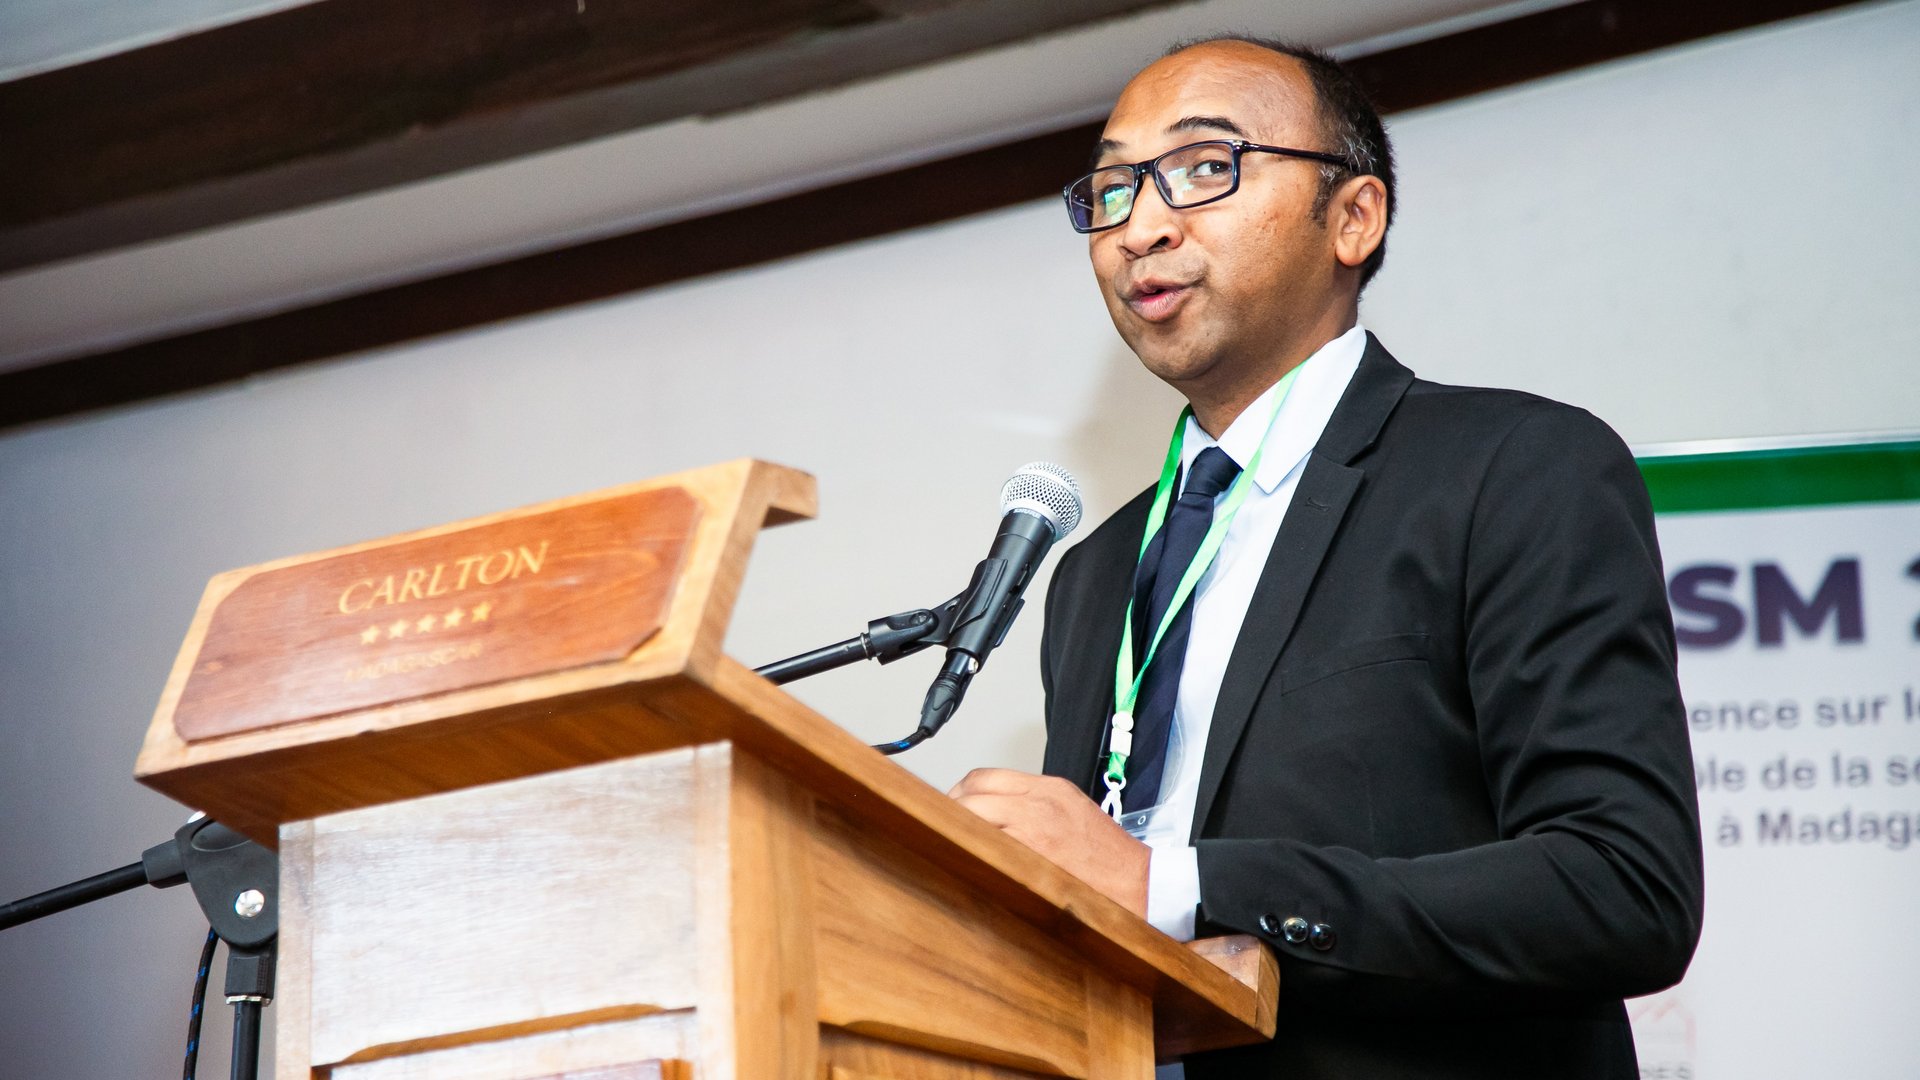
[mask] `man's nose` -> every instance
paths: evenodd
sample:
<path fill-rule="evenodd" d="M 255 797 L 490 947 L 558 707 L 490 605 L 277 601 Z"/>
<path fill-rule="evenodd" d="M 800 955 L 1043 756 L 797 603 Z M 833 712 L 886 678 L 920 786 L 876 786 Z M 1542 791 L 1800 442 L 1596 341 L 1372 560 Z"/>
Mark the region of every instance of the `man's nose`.
<path fill-rule="evenodd" d="M 1122 246 L 1135 257 L 1178 246 L 1182 238 L 1180 215 L 1178 211 L 1168 206 L 1151 176 L 1143 177 L 1128 219 L 1120 228 Z"/>

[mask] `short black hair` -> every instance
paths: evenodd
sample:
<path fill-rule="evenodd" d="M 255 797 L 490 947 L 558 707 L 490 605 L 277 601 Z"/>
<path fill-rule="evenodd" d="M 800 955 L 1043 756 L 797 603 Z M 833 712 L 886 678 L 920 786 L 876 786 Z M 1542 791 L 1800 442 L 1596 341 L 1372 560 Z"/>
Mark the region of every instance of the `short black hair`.
<path fill-rule="evenodd" d="M 1298 60 L 1305 68 L 1314 90 L 1324 146 L 1306 148 L 1326 151 L 1347 160 L 1349 167 L 1320 164 L 1320 186 L 1314 209 L 1315 215 L 1324 215 L 1336 186 L 1354 175 L 1373 175 L 1381 181 L 1386 193 L 1386 226 L 1390 229 L 1397 202 L 1392 148 L 1379 112 L 1354 75 L 1324 51 L 1294 42 L 1236 34 L 1223 34 L 1181 41 L 1167 50 L 1166 56 L 1203 44 L 1232 41 L 1253 45 Z M 1386 252 L 1386 235 L 1384 229 L 1380 244 L 1362 265 L 1360 287 L 1362 292 L 1383 264 Z"/>

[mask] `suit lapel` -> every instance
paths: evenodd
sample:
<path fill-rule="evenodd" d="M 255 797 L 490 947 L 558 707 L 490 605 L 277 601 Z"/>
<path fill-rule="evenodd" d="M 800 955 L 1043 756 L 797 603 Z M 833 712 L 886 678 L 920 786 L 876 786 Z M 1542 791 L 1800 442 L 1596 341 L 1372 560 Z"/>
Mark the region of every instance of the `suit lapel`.
<path fill-rule="evenodd" d="M 1414 378 L 1369 332 L 1366 352 L 1306 465 L 1252 598 L 1225 672 L 1211 722 L 1197 795 L 1192 836 L 1198 838 L 1256 703 L 1292 633 L 1320 567 L 1365 476 L 1365 470 L 1350 464 L 1374 439 Z"/>

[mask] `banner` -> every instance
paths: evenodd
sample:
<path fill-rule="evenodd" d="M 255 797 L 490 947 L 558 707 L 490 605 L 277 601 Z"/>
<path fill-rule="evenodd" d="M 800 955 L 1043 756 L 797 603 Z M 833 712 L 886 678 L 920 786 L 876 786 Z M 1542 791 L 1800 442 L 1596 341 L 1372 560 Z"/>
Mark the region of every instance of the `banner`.
<path fill-rule="evenodd" d="M 1629 1003 L 1643 1078 L 1663 1080 L 1750 1080 L 1795 1077 L 1907 1080 L 1920 1076 L 1920 672 L 1920 438 L 1804 445 L 1679 445 L 1642 449 L 1639 460 L 1653 498 L 1675 622 L 1706 850 L 1707 904 L 1702 942 L 1686 980 L 1673 990 Z"/>

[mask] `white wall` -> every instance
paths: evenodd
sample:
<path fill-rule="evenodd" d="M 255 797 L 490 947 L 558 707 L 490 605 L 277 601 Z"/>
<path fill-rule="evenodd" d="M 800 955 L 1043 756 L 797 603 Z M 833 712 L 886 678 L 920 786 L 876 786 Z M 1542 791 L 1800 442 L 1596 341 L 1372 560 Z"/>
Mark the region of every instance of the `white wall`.
<path fill-rule="evenodd" d="M 958 589 L 992 533 L 998 481 L 1021 461 L 1050 457 L 1083 477 L 1097 518 L 1150 479 L 1178 401 L 1141 372 L 1108 326 L 1078 240 L 1045 202 L 539 317 L 265 377 L 236 387 L 0 434 L 0 900 L 130 861 L 177 826 L 185 811 L 129 779 L 140 736 L 205 579 L 220 570 L 737 456 L 760 455 L 818 473 L 822 519 L 767 534 L 745 588 L 729 651 L 758 662 L 850 634 L 877 615 L 938 600 Z M 1920 2 L 1907 0 L 1740 35 L 1394 118 L 1404 172 L 1402 218 L 1364 316 L 1407 363 L 1430 378 L 1521 386 L 1587 405 L 1636 441 L 1914 427 L 1920 227 L 1908 181 L 1920 172 Z M 162 1076 L 176 1062 L 200 921 L 185 891 L 135 893 L 0 936 L 0 1076 Z M 1036 615 L 1026 617 L 943 736 L 903 760 L 936 785 L 979 763 L 1034 767 L 1040 751 Z M 922 661 L 837 672 L 795 690 L 870 740 L 905 731 L 931 668 Z M 224 1044 L 225 1007 L 214 1007 L 208 1041 Z M 225 1070 L 215 1051 L 202 1075 Z"/>
<path fill-rule="evenodd" d="M 1920 155 L 1920 6 L 1897 2 L 1763 30 L 1397 117 L 1391 128 L 1405 162 L 1400 224 L 1365 318 L 1428 377 L 1524 387 L 1588 406 L 1634 442 L 1914 427 L 1920 416 L 1920 321 L 1913 284 L 1920 279 L 1920 213 L 1910 191 Z"/>

